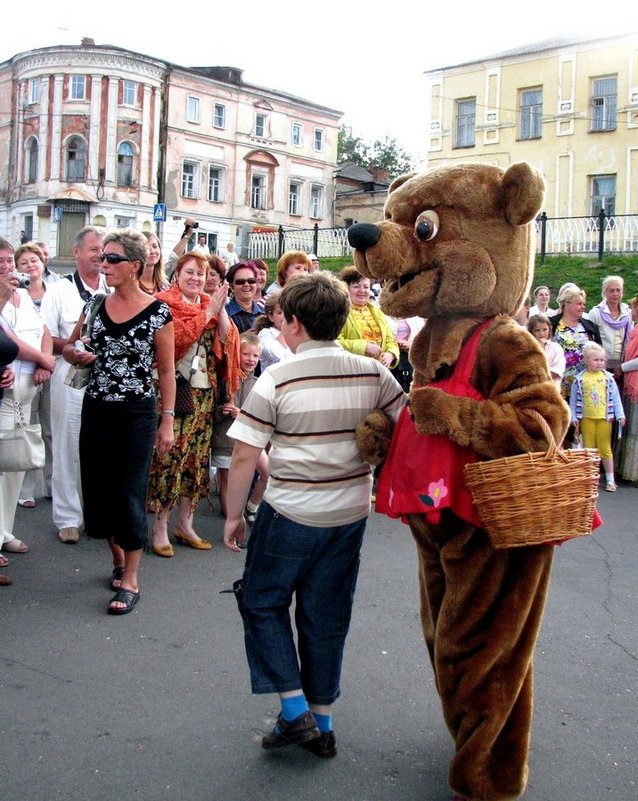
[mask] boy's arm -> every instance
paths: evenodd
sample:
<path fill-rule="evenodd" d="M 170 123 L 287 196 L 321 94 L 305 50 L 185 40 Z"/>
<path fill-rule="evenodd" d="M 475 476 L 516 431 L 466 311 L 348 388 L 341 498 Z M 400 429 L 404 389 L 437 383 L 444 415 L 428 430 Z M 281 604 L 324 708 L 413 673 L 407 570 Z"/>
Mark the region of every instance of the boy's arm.
<path fill-rule="evenodd" d="M 245 525 L 243 517 L 244 508 L 250 489 L 258 460 L 262 449 L 237 440 L 234 447 L 228 479 L 227 498 L 227 516 L 224 528 L 224 544 L 230 551 L 241 552 L 240 545 L 244 540 Z"/>

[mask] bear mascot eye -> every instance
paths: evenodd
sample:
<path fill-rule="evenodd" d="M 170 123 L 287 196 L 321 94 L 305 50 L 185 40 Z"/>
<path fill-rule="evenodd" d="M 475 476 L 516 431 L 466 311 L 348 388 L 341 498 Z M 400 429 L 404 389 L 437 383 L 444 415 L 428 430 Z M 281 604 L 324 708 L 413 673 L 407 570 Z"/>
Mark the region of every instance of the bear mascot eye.
<path fill-rule="evenodd" d="M 429 241 L 436 237 L 439 229 L 439 218 L 437 213 L 431 210 L 420 213 L 417 218 L 414 227 L 414 231 L 415 237 L 421 241 Z"/>

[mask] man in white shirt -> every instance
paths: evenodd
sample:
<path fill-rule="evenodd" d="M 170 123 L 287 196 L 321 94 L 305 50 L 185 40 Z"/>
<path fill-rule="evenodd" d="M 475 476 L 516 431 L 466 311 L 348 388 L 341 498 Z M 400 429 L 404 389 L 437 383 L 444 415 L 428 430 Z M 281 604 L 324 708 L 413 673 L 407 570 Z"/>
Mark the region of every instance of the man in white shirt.
<path fill-rule="evenodd" d="M 98 292 L 108 292 L 102 270 L 102 249 L 103 231 L 93 226 L 86 226 L 77 234 L 73 251 L 76 260 L 77 268 L 74 274 L 49 286 L 43 298 L 41 312 L 43 320 L 51 332 L 56 365 L 51 381 L 51 407 L 53 467 L 51 487 L 52 495 L 53 521 L 57 528 L 60 541 L 69 544 L 77 543 L 83 520 L 79 488 L 79 436 L 82 404 L 84 391 L 70 387 L 65 382 L 69 367 L 60 354 L 82 313 L 87 300 Z"/>
<path fill-rule="evenodd" d="M 200 233 L 198 236 L 198 240 L 197 244 L 193 248 L 193 252 L 199 253 L 206 256 L 210 255 L 210 251 L 208 246 L 206 242 L 206 235 Z"/>

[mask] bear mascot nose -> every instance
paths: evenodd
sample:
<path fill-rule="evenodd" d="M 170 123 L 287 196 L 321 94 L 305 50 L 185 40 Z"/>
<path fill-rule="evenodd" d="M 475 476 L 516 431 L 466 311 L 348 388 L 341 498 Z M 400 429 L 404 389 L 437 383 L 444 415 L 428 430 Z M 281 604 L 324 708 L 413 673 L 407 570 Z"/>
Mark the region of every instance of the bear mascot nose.
<path fill-rule="evenodd" d="M 380 229 L 375 224 L 359 223 L 351 226 L 348 230 L 348 241 L 353 248 L 363 251 L 370 247 L 374 246 L 379 240 L 381 233 Z"/>

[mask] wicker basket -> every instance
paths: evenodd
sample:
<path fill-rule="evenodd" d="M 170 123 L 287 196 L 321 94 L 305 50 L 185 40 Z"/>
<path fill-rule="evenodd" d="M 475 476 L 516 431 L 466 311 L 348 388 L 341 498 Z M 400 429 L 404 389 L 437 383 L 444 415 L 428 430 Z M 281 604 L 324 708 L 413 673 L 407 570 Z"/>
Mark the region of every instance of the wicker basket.
<path fill-rule="evenodd" d="M 598 492 L 600 455 L 597 449 L 563 450 L 557 446 L 550 428 L 540 414 L 534 410 L 526 410 L 539 423 L 549 443 L 548 452 L 528 453 L 465 465 L 465 480 L 494 548 L 519 547 L 554 542 L 590 534 Z"/>

